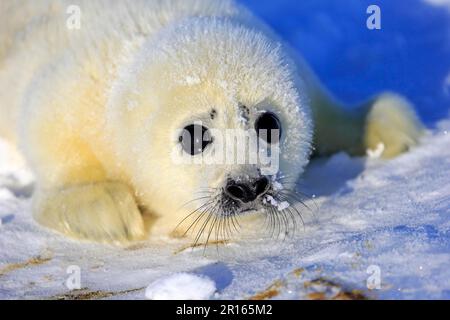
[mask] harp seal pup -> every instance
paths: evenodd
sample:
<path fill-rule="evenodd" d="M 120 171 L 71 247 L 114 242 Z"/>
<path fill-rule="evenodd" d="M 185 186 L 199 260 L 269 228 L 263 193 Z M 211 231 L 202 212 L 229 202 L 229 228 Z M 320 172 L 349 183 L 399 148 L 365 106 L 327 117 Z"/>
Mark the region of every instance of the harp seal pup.
<path fill-rule="evenodd" d="M 343 150 L 352 155 L 363 155 L 367 150 L 382 146 L 382 158 L 394 157 L 417 143 L 422 131 L 422 126 L 408 101 L 394 93 L 385 93 L 371 99 L 354 111 L 348 111 L 324 89 L 308 66 L 262 22 L 244 8 L 230 0 L 129 0 L 117 1 L 103 0 L 37 1 L 3 0 L 0 5 L 0 131 L 20 147 L 36 176 L 36 188 L 33 198 L 33 215 L 38 222 L 71 237 L 109 243 L 125 243 L 146 238 L 150 234 L 167 234 L 199 204 L 187 204 L 201 194 L 210 202 L 202 211 L 213 221 L 244 215 L 246 211 L 276 212 L 266 207 L 283 192 L 292 192 L 295 183 L 283 181 L 280 176 L 295 178 L 301 175 L 313 149 L 317 154 L 326 155 Z M 219 144 L 215 139 L 199 146 L 196 154 L 183 153 L 184 140 L 180 128 L 194 129 L 196 121 L 202 121 L 201 130 L 212 128 L 249 130 L 258 127 L 281 130 L 278 174 L 263 175 L 258 164 L 235 164 L 197 165 L 175 164 L 172 151 L 180 149 L 179 157 L 207 157 L 210 145 Z M 80 29 L 68 27 L 68 19 L 79 10 Z M 208 222 L 199 222 L 205 229 Z"/>

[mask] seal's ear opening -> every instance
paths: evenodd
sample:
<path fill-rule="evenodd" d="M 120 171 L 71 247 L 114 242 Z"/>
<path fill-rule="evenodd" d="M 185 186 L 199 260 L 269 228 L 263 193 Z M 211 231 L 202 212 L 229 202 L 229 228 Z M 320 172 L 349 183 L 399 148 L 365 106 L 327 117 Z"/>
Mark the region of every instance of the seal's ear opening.
<path fill-rule="evenodd" d="M 267 143 L 271 144 L 273 142 L 279 142 L 282 134 L 282 127 L 281 122 L 275 114 L 271 112 L 265 112 L 256 119 L 255 125 L 255 129 L 258 135 L 259 136 L 264 139 Z M 278 137 L 276 138 L 273 137 L 272 134 L 275 134 L 278 133 Z M 260 135 L 261 132 L 267 133 L 266 134 Z"/>

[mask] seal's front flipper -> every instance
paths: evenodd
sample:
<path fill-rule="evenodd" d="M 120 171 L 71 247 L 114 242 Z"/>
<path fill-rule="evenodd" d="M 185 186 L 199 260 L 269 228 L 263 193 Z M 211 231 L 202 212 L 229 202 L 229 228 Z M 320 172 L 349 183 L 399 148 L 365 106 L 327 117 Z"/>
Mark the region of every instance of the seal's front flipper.
<path fill-rule="evenodd" d="M 144 239 L 146 233 L 142 215 L 130 190 L 126 185 L 114 182 L 98 182 L 96 183 L 84 184 L 61 189 L 39 190 L 35 196 L 33 205 L 36 220 L 42 224 L 72 237 L 89 240 L 108 243 L 126 243 L 131 241 Z"/>
<path fill-rule="evenodd" d="M 413 108 L 409 102 L 401 96 L 390 93 L 385 93 L 376 98 L 363 107 L 366 111 L 364 122 L 363 142 L 365 150 L 380 150 L 382 158 L 392 158 L 409 149 L 418 143 L 419 139 L 424 132 L 424 127 L 417 116 Z"/>
<path fill-rule="evenodd" d="M 371 150 L 377 150 L 382 158 L 392 158 L 406 151 L 417 143 L 424 130 L 423 126 L 410 103 L 401 96 L 390 93 L 384 93 L 366 103 L 361 107 L 352 109 L 343 107 L 327 98 L 320 98 L 313 99 L 313 111 L 315 123 L 315 133 L 314 138 L 316 153 L 320 155 L 327 155 L 341 151 L 345 151 L 351 155 L 362 156 Z"/>

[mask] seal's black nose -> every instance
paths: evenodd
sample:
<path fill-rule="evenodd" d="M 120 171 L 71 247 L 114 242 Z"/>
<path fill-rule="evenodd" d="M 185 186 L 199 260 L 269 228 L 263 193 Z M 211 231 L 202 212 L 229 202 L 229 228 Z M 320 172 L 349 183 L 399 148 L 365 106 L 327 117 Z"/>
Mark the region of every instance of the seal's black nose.
<path fill-rule="evenodd" d="M 229 180 L 224 190 L 227 195 L 235 200 L 239 200 L 245 203 L 253 201 L 257 198 L 265 193 L 268 189 L 269 184 L 269 180 L 265 177 L 261 177 L 252 183 L 250 182 L 237 182 L 233 180 Z"/>

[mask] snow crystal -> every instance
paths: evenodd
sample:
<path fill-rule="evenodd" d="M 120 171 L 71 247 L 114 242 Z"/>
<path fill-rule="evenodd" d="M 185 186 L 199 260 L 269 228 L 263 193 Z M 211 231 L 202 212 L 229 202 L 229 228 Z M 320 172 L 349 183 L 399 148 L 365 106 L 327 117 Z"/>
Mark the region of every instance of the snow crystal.
<path fill-rule="evenodd" d="M 145 295 L 147 299 L 156 300 L 202 300 L 210 298 L 216 290 L 215 283 L 209 278 L 187 273 L 177 273 L 156 281 L 149 285 L 146 290 Z"/>
<path fill-rule="evenodd" d="M 270 204 L 274 206 L 278 205 L 277 204 L 277 201 L 270 195 L 266 195 L 263 199 L 263 203 L 266 204 Z"/>
<path fill-rule="evenodd" d="M 290 204 L 286 201 L 278 202 L 274 197 L 270 195 L 266 195 L 263 199 L 263 204 L 269 204 L 277 208 L 278 211 L 280 211 L 284 210 L 290 206 Z"/>
<path fill-rule="evenodd" d="M 273 181 L 272 184 L 273 189 L 277 191 L 278 190 L 282 190 L 283 188 L 283 187 L 281 183 L 277 181 Z"/>

